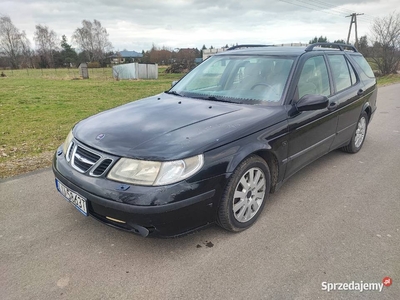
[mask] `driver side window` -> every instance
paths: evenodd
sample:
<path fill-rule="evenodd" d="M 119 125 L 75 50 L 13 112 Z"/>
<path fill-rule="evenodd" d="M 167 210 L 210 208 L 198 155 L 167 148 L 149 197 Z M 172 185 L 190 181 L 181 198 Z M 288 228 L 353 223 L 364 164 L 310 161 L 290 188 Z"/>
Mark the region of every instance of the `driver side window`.
<path fill-rule="evenodd" d="M 315 56 L 308 59 L 303 66 L 297 87 L 298 96 L 297 100 L 307 94 L 328 96 L 331 94 L 327 67 L 323 56 Z"/>

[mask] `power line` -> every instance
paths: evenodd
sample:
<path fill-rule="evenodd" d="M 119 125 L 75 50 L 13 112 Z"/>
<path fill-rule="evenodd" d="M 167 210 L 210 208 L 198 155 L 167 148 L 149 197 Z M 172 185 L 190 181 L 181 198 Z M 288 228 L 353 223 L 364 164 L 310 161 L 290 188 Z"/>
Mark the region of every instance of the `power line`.
<path fill-rule="evenodd" d="M 333 4 L 318 0 L 310 0 L 311 2 L 315 2 L 328 8 L 338 12 L 348 14 L 354 12 L 352 11 L 347 9 L 341 8 L 339 10 L 338 6 Z"/>
<path fill-rule="evenodd" d="M 337 6 L 335 6 L 322 1 L 316 0 L 309 0 L 309 1 L 303 0 L 290 0 L 292 1 L 284 0 L 279 0 L 279 1 L 294 5 L 300 7 L 313 10 L 315 11 L 319 11 L 333 15 L 337 16 L 341 16 L 341 17 L 346 14 L 352 13 L 352 11 L 345 9 L 343 9 L 333 8 Z M 366 19 L 362 19 L 363 22 L 369 22 L 373 20 L 368 16 L 364 16 L 366 17 Z M 310 3 L 310 1 L 315 2 L 314 3 Z"/>
<path fill-rule="evenodd" d="M 342 8 L 338 8 L 338 6 L 333 4 L 329 3 L 319 0 L 309 0 L 309 1 L 318 3 L 326 7 L 331 9 L 332 10 L 342 13 L 346 14 L 350 14 L 354 12 L 354 11 L 348 9 Z M 371 22 L 373 19 L 373 17 L 365 14 L 364 15 L 363 13 L 362 18 L 369 19 Z"/>
<path fill-rule="evenodd" d="M 307 3 L 308 5 L 315 6 L 321 8 L 326 11 L 327 10 L 333 12 L 337 14 L 337 13 L 342 14 L 346 14 L 350 12 L 344 12 L 339 10 L 332 7 L 327 6 L 324 4 L 319 3 L 316 1 L 315 0 L 311 2 L 316 2 L 318 3 L 313 4 L 308 2 L 310 1 L 296 0 L 298 1 Z"/>
<path fill-rule="evenodd" d="M 279 0 L 279 1 L 294 5 L 300 7 L 316 11 L 320 11 L 329 14 L 343 17 L 344 14 L 348 14 L 344 10 L 333 8 L 332 4 L 327 3 L 319 0 L 310 0 L 314 2 L 313 4 L 305 0 Z M 364 13 L 360 14 L 356 13 L 351 13 L 348 17 L 352 17 L 350 24 L 349 31 L 347 39 L 347 43 L 349 43 L 350 36 L 353 22 L 355 25 L 355 42 L 356 48 L 358 43 L 357 20 L 357 16 L 364 16 Z M 369 22 L 364 20 L 360 21 Z M 349 9 L 348 11 L 352 12 Z"/>
<path fill-rule="evenodd" d="M 323 10 L 316 8 L 318 7 L 313 7 L 305 6 L 301 4 L 293 2 L 292 2 L 285 0 L 277 0 L 279 1 L 294 5 L 300 7 L 309 9 L 313 10 L 327 13 L 333 15 L 338 16 L 340 15 L 336 14 Z"/>

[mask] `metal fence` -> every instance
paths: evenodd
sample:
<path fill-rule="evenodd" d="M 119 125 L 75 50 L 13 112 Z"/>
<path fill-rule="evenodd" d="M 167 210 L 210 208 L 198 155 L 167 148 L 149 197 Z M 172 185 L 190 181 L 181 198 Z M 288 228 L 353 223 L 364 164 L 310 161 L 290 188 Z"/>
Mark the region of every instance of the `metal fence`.
<path fill-rule="evenodd" d="M 78 68 L 74 68 L 32 69 L 0 69 L 0 77 L 19 78 L 41 78 L 45 79 L 68 80 L 81 79 Z M 134 77 L 129 77 L 128 79 L 158 79 L 158 64 L 137 64 L 136 62 L 137 67 L 135 68 Z M 104 80 L 113 80 L 117 79 L 113 73 L 113 68 L 109 67 L 103 68 L 88 68 L 89 79 Z M 123 65 L 119 65 L 116 67 L 122 67 L 130 64 L 125 64 Z"/>
<path fill-rule="evenodd" d="M 67 80 L 80 79 L 79 68 L 55 68 L 51 69 L 49 68 L 47 69 L 6 69 L 0 70 L 0 76 L 12 78 L 39 78 L 50 79 Z M 109 80 L 114 80 L 112 73 L 112 68 L 88 68 L 89 76 L 90 79 Z"/>
<path fill-rule="evenodd" d="M 125 79 L 158 79 L 158 64 L 146 64 L 132 63 L 128 63 L 130 64 L 125 64 L 113 66 L 113 74 L 114 78 L 118 80 Z"/>

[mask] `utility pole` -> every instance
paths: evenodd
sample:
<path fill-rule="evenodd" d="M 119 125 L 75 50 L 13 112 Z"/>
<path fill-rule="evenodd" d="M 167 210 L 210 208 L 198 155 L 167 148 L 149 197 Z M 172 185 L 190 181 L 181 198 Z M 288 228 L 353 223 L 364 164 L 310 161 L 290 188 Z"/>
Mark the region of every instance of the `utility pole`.
<path fill-rule="evenodd" d="M 353 13 L 348 16 L 345 17 L 351 17 L 350 25 L 347 40 L 347 44 L 349 44 L 349 42 L 352 26 L 353 22 L 355 25 L 355 45 L 356 49 L 358 46 L 358 42 L 357 27 L 357 16 L 360 15 L 364 15 L 364 13 L 359 14 L 357 13 Z"/>

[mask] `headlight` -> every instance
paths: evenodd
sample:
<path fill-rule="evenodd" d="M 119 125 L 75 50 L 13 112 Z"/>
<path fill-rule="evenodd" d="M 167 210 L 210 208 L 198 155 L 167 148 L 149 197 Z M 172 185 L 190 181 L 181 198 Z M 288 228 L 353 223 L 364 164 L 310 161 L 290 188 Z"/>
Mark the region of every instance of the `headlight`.
<path fill-rule="evenodd" d="M 73 138 L 72 129 L 68 134 L 64 142 L 63 147 L 63 152 L 65 156 L 67 153 L 67 152 L 69 145 L 74 137 Z"/>
<path fill-rule="evenodd" d="M 185 179 L 191 176 L 201 169 L 204 163 L 203 155 L 198 155 L 196 156 L 181 160 L 165 162 L 147 161 L 124 158 L 121 158 L 111 170 L 107 177 L 110 179 L 117 181 L 141 185 L 152 185 L 157 186 L 171 184 Z"/>
<path fill-rule="evenodd" d="M 124 158 L 121 158 L 117 163 L 111 170 L 107 177 L 114 180 L 123 182 L 127 182 L 135 184 L 144 185 L 152 185 L 156 178 L 160 169 L 161 163 L 159 162 L 144 161 Z"/>

